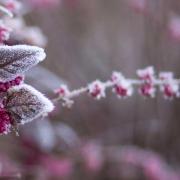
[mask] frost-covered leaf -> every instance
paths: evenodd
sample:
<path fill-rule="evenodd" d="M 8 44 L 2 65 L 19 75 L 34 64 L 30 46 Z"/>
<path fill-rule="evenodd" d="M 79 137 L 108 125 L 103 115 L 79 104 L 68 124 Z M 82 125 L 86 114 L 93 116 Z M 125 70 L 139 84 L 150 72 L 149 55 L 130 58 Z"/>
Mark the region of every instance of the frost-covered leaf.
<path fill-rule="evenodd" d="M 40 117 L 40 116 L 50 112 L 53 110 L 53 105 L 50 100 L 48 100 L 45 96 L 35 89 L 28 85 L 24 84 L 13 88 L 8 91 L 7 95 L 7 99 L 5 102 L 5 107 L 15 121 L 16 123 L 23 124 L 31 121 L 36 118 Z"/>
<path fill-rule="evenodd" d="M 15 45 L 17 46 L 1 46 L 0 49 L 0 79 L 1 81 L 5 81 L 10 80 L 20 74 L 22 74 L 37 64 L 44 59 L 46 55 L 43 49 L 35 46 L 19 45 Z"/>

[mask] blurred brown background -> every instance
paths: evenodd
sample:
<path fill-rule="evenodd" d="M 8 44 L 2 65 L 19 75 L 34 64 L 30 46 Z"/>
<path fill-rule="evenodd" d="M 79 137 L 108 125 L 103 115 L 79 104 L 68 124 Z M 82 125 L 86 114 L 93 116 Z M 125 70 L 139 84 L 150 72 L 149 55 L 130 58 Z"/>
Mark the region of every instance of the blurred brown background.
<path fill-rule="evenodd" d="M 172 13 L 180 14 L 180 3 L 176 0 L 153 0 L 148 2 L 148 10 L 152 16 L 147 16 L 136 12 L 129 6 L 128 1 L 118 0 L 79 0 L 72 7 L 69 3 L 69 1 L 63 2 L 59 8 L 48 12 L 32 12 L 29 18 L 29 24 L 39 24 L 49 39 L 48 45 L 46 50 L 48 57 L 44 64 L 44 66 L 68 82 L 71 88 L 77 88 L 86 84 L 97 78 L 104 80 L 110 77 L 112 71 L 117 70 L 121 71 L 128 77 L 136 77 L 135 73 L 137 69 L 151 65 L 155 66 L 157 71 L 165 70 L 172 71 L 179 77 L 180 43 L 171 41 L 167 35 L 166 28 L 168 20 Z M 169 101 L 163 99 L 161 93 L 154 99 L 144 99 L 136 93 L 132 98 L 122 100 L 118 100 L 114 94 L 108 92 L 107 98 L 97 102 L 86 96 L 77 98 L 75 105 L 71 110 L 61 109 L 58 117 L 58 121 L 63 121 L 70 125 L 80 134 L 84 136 L 101 139 L 106 144 L 134 144 L 143 147 L 147 147 L 161 153 L 170 161 L 174 163 L 179 163 L 180 157 L 180 130 L 179 132 L 180 124 L 179 118 L 180 114 L 179 108 L 180 104 L 179 100 Z"/>

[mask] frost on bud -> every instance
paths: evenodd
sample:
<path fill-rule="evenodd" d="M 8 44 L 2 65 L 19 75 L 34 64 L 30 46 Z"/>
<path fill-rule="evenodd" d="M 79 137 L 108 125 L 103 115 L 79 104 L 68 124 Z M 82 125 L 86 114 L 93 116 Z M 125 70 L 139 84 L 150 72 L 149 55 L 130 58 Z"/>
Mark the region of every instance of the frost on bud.
<path fill-rule="evenodd" d="M 163 92 L 165 98 L 170 99 L 172 99 L 174 97 L 179 97 L 180 95 L 179 90 L 179 86 L 178 84 L 174 79 L 173 73 L 169 72 L 162 72 L 159 74 L 159 78 L 164 82 L 160 87 L 160 91 Z"/>
<path fill-rule="evenodd" d="M 58 96 L 62 98 L 67 97 L 70 93 L 69 89 L 68 89 L 67 85 L 64 84 L 62 85 L 57 89 L 55 91 L 56 94 L 58 94 Z"/>
<path fill-rule="evenodd" d="M 103 83 L 99 80 L 97 80 L 93 82 L 88 85 L 88 93 L 94 98 L 98 100 L 105 97 L 106 96 L 105 93 L 105 87 L 104 83 Z"/>
<path fill-rule="evenodd" d="M 7 96 L 5 100 L 4 101 L 4 106 L 11 115 L 11 116 L 16 123 L 20 124 L 24 124 L 33 120 L 52 111 L 54 107 L 50 100 L 49 100 L 43 95 L 38 91 L 32 87 L 28 85 L 22 84 L 24 85 L 17 86 L 12 88 L 7 92 Z"/>
<path fill-rule="evenodd" d="M 132 95 L 133 93 L 133 88 L 131 83 L 126 79 L 125 78 L 120 72 L 113 72 L 111 79 L 112 79 L 112 83 L 113 81 L 115 85 L 114 86 L 113 90 L 117 95 L 117 96 L 121 98 L 122 97 L 127 97 Z"/>
<path fill-rule="evenodd" d="M 0 80 L 3 81 L 7 81 L 12 79 L 20 74 L 22 74 L 37 64 L 44 59 L 46 55 L 43 49 L 35 46 L 19 45 L 15 45 L 17 46 L 1 46 L 0 49 Z"/>
<path fill-rule="evenodd" d="M 155 77 L 155 72 L 153 67 L 147 67 L 147 68 L 139 70 L 137 70 L 137 74 L 138 76 L 143 82 L 140 88 L 139 89 L 140 94 L 147 97 L 153 97 L 155 96 L 155 92 L 156 90 L 154 85 Z"/>
<path fill-rule="evenodd" d="M 59 88 L 54 91 L 59 97 L 61 100 L 62 98 L 64 102 L 61 104 L 65 107 L 71 108 L 74 103 L 74 101 L 70 98 L 72 97 L 68 97 L 72 94 L 71 93 L 68 87 L 66 86 L 68 85 L 62 84 Z"/>
<path fill-rule="evenodd" d="M 153 67 L 151 66 L 148 67 L 144 69 L 137 70 L 137 74 L 140 79 L 147 82 L 152 83 L 154 81 L 155 77 L 153 76 L 155 76 L 155 72 Z"/>

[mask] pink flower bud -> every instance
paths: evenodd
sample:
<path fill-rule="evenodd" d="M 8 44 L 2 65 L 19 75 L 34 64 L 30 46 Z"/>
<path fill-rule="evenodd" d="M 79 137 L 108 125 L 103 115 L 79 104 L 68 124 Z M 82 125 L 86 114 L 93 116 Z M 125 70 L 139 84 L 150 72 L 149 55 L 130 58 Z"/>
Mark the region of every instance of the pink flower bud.
<path fill-rule="evenodd" d="M 173 78 L 173 73 L 169 72 L 161 72 L 159 76 L 161 80 L 165 81 L 164 82 L 160 87 L 160 89 L 163 93 L 165 98 L 167 98 L 171 99 L 175 97 L 179 97 L 180 95 L 179 90 L 179 86 L 177 82 L 173 79 L 174 77 Z"/>
<path fill-rule="evenodd" d="M 56 95 L 57 94 L 62 98 L 63 98 L 69 95 L 70 92 L 67 86 L 68 85 L 63 85 L 65 84 L 61 85 L 58 89 L 55 90 Z"/>
<path fill-rule="evenodd" d="M 111 76 L 112 82 L 116 83 L 115 84 L 113 90 L 117 95 L 117 96 L 121 98 L 122 97 L 127 97 L 132 95 L 133 93 L 133 88 L 130 82 L 124 78 L 124 77 L 121 73 L 117 72 L 113 72 L 112 77 Z"/>
<path fill-rule="evenodd" d="M 88 85 L 88 93 L 93 97 L 96 99 L 98 99 L 98 100 L 106 96 L 105 93 L 105 87 L 103 83 L 101 81 L 97 80 Z"/>
<path fill-rule="evenodd" d="M 147 97 L 153 97 L 155 96 L 155 92 L 156 90 L 154 84 L 155 79 L 155 75 L 154 68 L 152 67 L 147 67 L 147 68 L 139 70 L 137 70 L 137 74 L 138 76 L 143 82 L 139 89 L 140 94 Z"/>
<path fill-rule="evenodd" d="M 156 90 L 154 86 L 155 85 L 153 85 L 150 83 L 144 83 L 144 85 L 143 83 L 139 89 L 140 94 L 147 97 L 154 97 L 155 96 L 155 92 Z"/>

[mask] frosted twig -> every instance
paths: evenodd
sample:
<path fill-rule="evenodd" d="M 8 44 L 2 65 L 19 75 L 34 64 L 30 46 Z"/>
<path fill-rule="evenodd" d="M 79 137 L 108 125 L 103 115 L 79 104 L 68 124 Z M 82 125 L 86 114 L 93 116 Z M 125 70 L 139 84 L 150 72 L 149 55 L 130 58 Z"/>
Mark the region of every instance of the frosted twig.
<path fill-rule="evenodd" d="M 128 97 L 133 95 L 135 85 L 139 90 L 139 92 L 142 96 L 149 97 L 155 97 L 155 94 L 158 86 L 166 99 L 173 99 L 174 97 L 178 97 L 180 96 L 179 87 L 180 83 L 180 79 L 174 79 L 173 74 L 174 73 L 168 72 L 161 72 L 158 77 L 155 76 L 155 72 L 153 67 L 148 67 L 146 68 L 141 70 L 137 70 L 137 74 L 139 79 L 127 79 L 119 72 L 113 72 L 111 79 L 104 82 L 100 81 L 101 80 L 96 80 L 93 82 L 84 87 L 70 91 L 68 87 L 65 85 L 61 85 L 55 92 L 58 96 L 54 99 L 53 100 L 54 102 L 61 101 L 63 106 L 71 107 L 74 102 L 73 99 L 74 98 L 86 93 L 87 93 L 96 99 L 100 99 L 106 96 L 105 91 L 108 89 L 112 88 L 119 98 L 123 98 Z"/>

